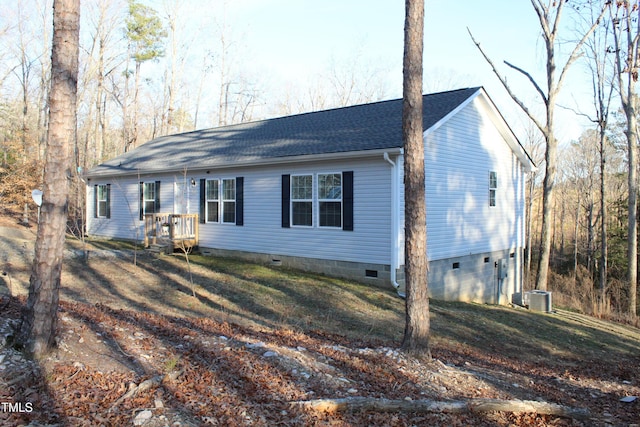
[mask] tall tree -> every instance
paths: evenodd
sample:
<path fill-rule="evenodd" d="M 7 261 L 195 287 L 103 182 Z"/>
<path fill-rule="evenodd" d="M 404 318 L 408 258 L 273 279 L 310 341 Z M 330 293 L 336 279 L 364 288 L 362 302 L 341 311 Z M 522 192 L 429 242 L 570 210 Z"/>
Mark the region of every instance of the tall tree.
<path fill-rule="evenodd" d="M 639 51 L 640 31 L 640 1 L 621 0 L 616 2 L 616 10 L 611 9 L 612 21 L 615 25 L 614 32 L 615 47 L 611 50 L 615 53 L 616 67 L 621 104 L 626 118 L 625 134 L 627 141 L 628 169 L 628 235 L 627 248 L 628 270 L 628 313 L 634 318 L 637 313 L 637 284 L 638 274 L 637 270 L 638 262 L 637 214 L 638 204 L 638 178 L 637 174 L 638 162 L 637 158 L 638 142 L 637 116 L 639 112 L 638 97 L 636 86 L 640 65 Z"/>
<path fill-rule="evenodd" d="M 125 152 L 131 146 L 135 147 L 137 145 L 138 133 L 138 98 L 140 82 L 140 72 L 141 64 L 148 61 L 164 56 L 163 42 L 167 34 L 155 10 L 134 0 L 129 0 L 129 14 L 126 20 L 126 34 L 130 44 L 131 56 L 135 63 L 134 80 L 135 80 L 134 87 L 132 132 L 131 137 L 125 140 Z"/>
<path fill-rule="evenodd" d="M 427 359 L 431 358 L 429 343 L 430 327 L 427 269 L 425 178 L 424 160 L 422 79 L 423 75 L 424 0 L 405 0 L 403 75 L 403 106 L 402 127 L 404 146 L 405 234 L 406 320 L 402 348 L 407 352 Z"/>
<path fill-rule="evenodd" d="M 55 0 L 53 6 L 54 12 L 54 31 L 52 45 L 52 83 L 49 98 L 49 126 L 47 138 L 43 201 L 35 248 L 35 256 L 31 274 L 28 300 L 22 314 L 21 322 L 17 337 L 17 344 L 24 347 L 28 352 L 36 357 L 42 356 L 54 345 L 57 320 L 57 313 L 68 205 L 69 181 L 71 158 L 76 128 L 76 104 L 79 44 L 80 0 Z"/>
<path fill-rule="evenodd" d="M 600 209 L 600 248 L 599 271 L 599 303 L 602 309 L 604 308 L 608 271 L 608 238 L 607 234 L 608 218 L 606 199 L 607 175 L 607 158 L 609 141 L 607 135 L 608 130 L 611 104 L 615 88 L 615 79 L 611 82 L 615 61 L 608 60 L 606 51 L 610 46 L 610 38 L 614 29 L 610 19 L 603 26 L 602 30 L 594 32 L 592 37 L 586 44 L 588 59 L 587 63 L 591 71 L 593 90 L 593 100 L 595 115 L 589 117 L 592 122 L 596 124 L 597 128 L 599 145 L 600 197 L 599 201 Z M 591 23 L 594 19 L 592 9 Z"/>
<path fill-rule="evenodd" d="M 543 180 L 543 206 L 540 254 L 535 288 L 546 291 L 551 250 L 552 224 L 553 226 L 552 212 L 554 204 L 554 184 L 556 179 L 558 142 L 555 132 L 555 112 L 557 99 L 570 67 L 580 55 L 582 46 L 597 26 L 605 11 L 604 7 L 598 18 L 589 29 L 575 45 L 563 67 L 557 76 L 557 62 L 559 54 L 556 47 L 561 26 L 561 20 L 567 1 L 548 0 L 546 5 L 543 0 L 531 0 L 541 28 L 546 54 L 546 89 L 538 83 L 530 73 L 510 63 L 505 61 L 506 65 L 524 75 L 532 85 L 543 102 L 545 109 L 545 116 L 543 120 L 539 119 L 512 90 L 505 77 L 500 74 L 492 60 L 490 59 L 470 32 L 471 38 L 510 96 L 535 124 L 543 135 L 546 143 L 545 158 L 545 174 Z"/>

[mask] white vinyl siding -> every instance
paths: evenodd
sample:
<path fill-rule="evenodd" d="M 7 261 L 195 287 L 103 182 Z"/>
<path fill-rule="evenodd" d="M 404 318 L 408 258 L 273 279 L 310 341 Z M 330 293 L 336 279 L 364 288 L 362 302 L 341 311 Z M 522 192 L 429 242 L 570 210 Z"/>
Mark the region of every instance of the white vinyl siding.
<path fill-rule="evenodd" d="M 489 252 L 524 246 L 523 228 L 524 220 L 524 175 L 522 165 L 499 132 L 483 111 L 483 107 L 476 99 L 435 131 L 427 134 L 425 144 L 425 159 L 427 214 L 428 257 L 432 260 Z M 496 192 L 493 207 L 488 199 L 488 187 L 493 187 Z"/>
<path fill-rule="evenodd" d="M 208 175 L 203 171 L 190 172 L 188 176 L 197 182 L 201 179 L 210 179 L 211 175 L 220 177 L 221 182 L 225 176 L 244 176 L 244 225 L 240 227 L 225 227 L 203 224 L 199 229 L 201 247 L 253 252 L 265 254 L 297 256 L 320 259 L 385 264 L 390 264 L 391 228 L 390 224 L 391 192 L 389 164 L 380 156 L 348 161 L 316 162 L 258 167 L 225 169 L 224 176 L 213 171 Z M 335 172 L 327 171 L 353 171 L 354 183 L 354 231 L 346 231 L 336 227 L 281 227 L 281 184 L 282 174 L 316 176 Z M 136 238 L 136 226 L 138 234 L 137 238 L 142 240 L 143 234 L 137 211 L 138 183 L 135 178 L 118 179 L 111 187 L 112 220 L 101 222 L 91 218 L 89 224 L 89 234 L 109 237 Z M 161 199 L 164 206 L 172 206 L 174 175 L 156 175 L 148 181 L 157 180 L 162 181 Z M 192 191 L 188 196 L 190 206 L 199 206 L 199 191 Z M 99 180 L 94 178 L 91 182 L 92 186 Z"/>

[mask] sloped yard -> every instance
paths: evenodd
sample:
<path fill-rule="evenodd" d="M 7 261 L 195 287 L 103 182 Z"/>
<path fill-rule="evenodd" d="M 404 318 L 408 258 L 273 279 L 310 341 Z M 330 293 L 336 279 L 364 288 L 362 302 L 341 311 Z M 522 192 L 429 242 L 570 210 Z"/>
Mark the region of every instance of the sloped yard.
<path fill-rule="evenodd" d="M 425 363 L 405 356 L 397 350 L 403 332 L 404 302 L 389 289 L 378 289 L 355 283 L 232 260 L 190 256 L 192 282 L 183 255 L 157 257 L 137 251 L 134 264 L 134 248 L 101 241 L 90 243 L 88 260 L 83 257 L 79 242 L 70 242 L 63 279 L 59 349 L 40 364 L 26 361 L 10 347 L 0 349 L 0 402 L 12 402 L 12 411 L 0 411 L 0 425 L 38 424 L 79 425 L 254 425 L 258 426 L 463 425 L 630 425 L 640 420 L 640 401 L 622 402 L 625 396 L 640 396 L 640 331 L 561 310 L 549 316 L 518 309 L 470 304 L 432 302 L 433 362 Z M 308 409 L 290 402 L 353 397 L 449 401 L 483 398 L 539 400 L 589 410 L 592 418 L 581 420 L 526 413 L 493 412 L 469 414 L 359 411 L 329 414 Z M 0 335 L 6 336 L 15 323 L 26 291 L 31 240 L 25 236 L 12 237 L 1 236 Z"/>

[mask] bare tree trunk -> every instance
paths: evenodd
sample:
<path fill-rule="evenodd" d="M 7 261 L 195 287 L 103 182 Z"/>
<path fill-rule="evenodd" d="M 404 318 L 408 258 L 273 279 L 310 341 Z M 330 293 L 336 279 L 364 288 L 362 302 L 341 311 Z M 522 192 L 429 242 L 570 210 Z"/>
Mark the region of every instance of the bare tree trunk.
<path fill-rule="evenodd" d="M 627 119 L 628 161 L 629 165 L 628 182 L 628 240 L 627 244 L 628 252 L 628 272 L 629 298 L 628 311 L 631 316 L 636 317 L 637 293 L 637 282 L 638 274 L 637 272 L 638 260 L 637 261 L 638 251 L 637 247 L 638 243 L 637 232 L 638 186 L 637 169 L 638 165 L 637 154 L 637 145 L 638 141 L 637 128 L 637 102 L 633 100 L 633 106 L 629 106 L 626 110 Z M 630 98 L 637 98 L 636 92 L 632 92 Z"/>
<path fill-rule="evenodd" d="M 575 283 L 577 276 L 578 260 L 579 230 L 580 205 L 580 198 L 578 198 L 577 207 L 575 211 L 574 224 L 574 241 L 573 260 L 574 282 Z"/>
<path fill-rule="evenodd" d="M 423 103 L 422 99 L 424 4 L 423 0 L 406 0 L 404 63 L 403 64 L 403 134 L 405 154 L 404 165 L 405 207 L 405 266 L 406 288 L 406 320 L 402 348 L 408 352 L 429 359 L 431 358 L 429 343 L 430 328 L 426 249 L 426 215 L 423 125 L 422 117 Z"/>
<path fill-rule="evenodd" d="M 632 317 L 636 317 L 637 289 L 637 243 L 637 223 L 638 193 L 637 170 L 638 164 L 637 155 L 638 133 L 637 127 L 638 99 L 635 88 L 638 77 L 639 67 L 638 49 L 640 37 L 640 24 L 638 20 L 640 12 L 636 4 L 628 1 L 617 2 L 616 16 L 611 12 L 613 22 L 618 26 L 613 30 L 615 43 L 616 63 L 621 104 L 627 120 L 625 134 L 627 139 L 628 157 L 628 232 L 627 249 L 628 271 L 628 312 Z"/>
<path fill-rule="evenodd" d="M 604 307 L 606 292 L 608 255 L 607 224 L 608 216 L 606 208 L 605 187 L 606 168 L 605 145 L 606 137 L 605 133 L 606 129 L 602 126 L 600 129 L 600 172 L 601 176 L 600 189 L 601 228 L 601 245 L 599 286 L 600 294 L 600 302 L 601 310 L 604 311 Z"/>
<path fill-rule="evenodd" d="M 131 47 L 129 47 L 126 55 L 125 76 L 124 80 L 123 97 L 121 105 L 122 109 L 122 118 L 123 134 L 122 132 L 123 140 L 122 153 L 125 153 L 129 151 L 130 140 L 129 133 L 129 121 L 130 123 L 128 105 L 129 101 L 130 91 L 129 85 L 130 78 L 129 63 L 131 56 Z"/>
<path fill-rule="evenodd" d="M 592 194 L 588 194 L 588 210 L 587 241 L 587 268 L 591 276 L 593 277 L 594 269 L 594 248 L 595 222 L 598 220 L 594 218 L 594 212 L 595 204 Z"/>
<path fill-rule="evenodd" d="M 54 345 L 57 320 L 57 313 L 63 254 L 63 249 L 68 206 L 69 183 L 71 152 L 76 134 L 76 107 L 78 60 L 80 4 L 79 0 L 54 0 L 54 33 L 52 47 L 52 84 L 49 101 L 50 112 L 43 199 L 39 224 L 27 303 L 23 311 L 20 327 L 17 337 L 17 344 L 24 347 L 28 352 L 36 357 L 42 356 Z"/>
<path fill-rule="evenodd" d="M 139 110 L 138 102 L 139 98 L 140 74 L 141 62 L 135 60 L 135 77 L 133 103 L 133 112 L 132 133 L 130 143 L 133 149 L 137 148 L 138 140 L 138 108 Z"/>
<path fill-rule="evenodd" d="M 533 216 L 532 218 L 533 211 L 533 206 L 535 186 L 535 173 L 530 177 L 529 186 L 529 196 L 527 202 L 527 214 L 526 212 L 527 228 L 526 232 L 527 234 L 527 246 L 526 269 L 526 282 L 528 286 L 530 284 L 531 276 L 532 245 Z"/>

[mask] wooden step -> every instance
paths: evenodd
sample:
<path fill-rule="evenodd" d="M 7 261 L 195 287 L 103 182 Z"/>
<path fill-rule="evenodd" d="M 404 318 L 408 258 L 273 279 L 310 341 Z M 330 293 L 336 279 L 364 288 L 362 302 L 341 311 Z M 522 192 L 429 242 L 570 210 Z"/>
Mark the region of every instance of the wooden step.
<path fill-rule="evenodd" d="M 145 249 L 148 251 L 155 254 L 170 254 L 172 249 L 171 245 L 163 244 L 151 244 Z"/>

